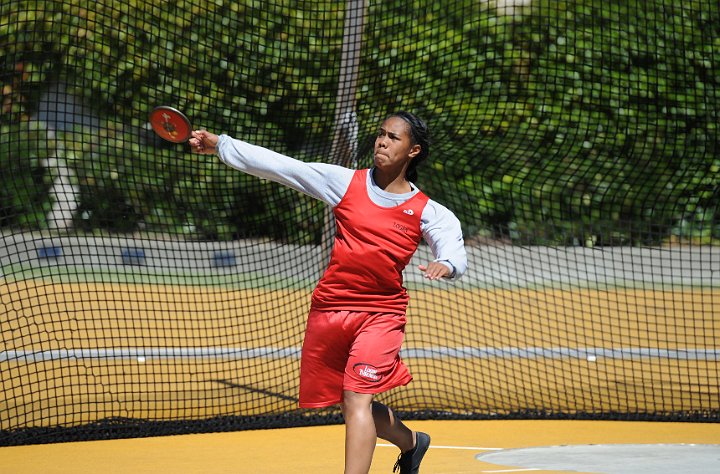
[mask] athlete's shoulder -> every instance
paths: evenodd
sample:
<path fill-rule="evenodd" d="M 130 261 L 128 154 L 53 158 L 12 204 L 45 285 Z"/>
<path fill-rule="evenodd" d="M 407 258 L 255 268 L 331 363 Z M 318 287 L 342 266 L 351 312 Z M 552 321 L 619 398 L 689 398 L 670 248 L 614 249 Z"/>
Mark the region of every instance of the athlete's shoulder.
<path fill-rule="evenodd" d="M 423 221 L 428 222 L 446 222 L 450 221 L 452 222 L 459 221 L 453 212 L 449 208 L 435 200 L 428 198 L 428 200 L 423 213 Z"/>

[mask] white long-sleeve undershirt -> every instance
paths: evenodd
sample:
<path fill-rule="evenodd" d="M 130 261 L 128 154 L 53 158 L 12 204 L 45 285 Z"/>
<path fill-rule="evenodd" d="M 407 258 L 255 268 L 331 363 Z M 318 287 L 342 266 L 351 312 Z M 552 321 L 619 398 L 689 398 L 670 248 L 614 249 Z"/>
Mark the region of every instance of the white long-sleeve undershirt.
<path fill-rule="evenodd" d="M 217 147 L 217 154 L 224 163 L 231 167 L 251 175 L 277 182 L 322 201 L 333 207 L 339 204 L 348 188 L 355 170 L 336 165 L 315 162 L 307 163 L 256 145 L 253 145 L 226 135 L 220 135 Z M 467 269 L 467 259 L 460 222 L 450 210 L 433 200 L 429 200 L 421 217 L 421 231 L 433 254 L 437 261 L 447 264 L 453 274 L 453 279 L 459 278 Z M 372 173 L 368 173 L 367 186 L 368 196 L 376 204 L 385 208 L 401 205 L 420 191 L 412 184 L 412 191 L 404 194 L 389 193 L 378 186 L 372 178 Z"/>

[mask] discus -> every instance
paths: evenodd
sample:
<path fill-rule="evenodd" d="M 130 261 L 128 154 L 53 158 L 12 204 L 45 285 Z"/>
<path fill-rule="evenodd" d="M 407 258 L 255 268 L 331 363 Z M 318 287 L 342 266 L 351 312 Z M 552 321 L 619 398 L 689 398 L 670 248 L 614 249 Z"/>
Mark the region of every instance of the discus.
<path fill-rule="evenodd" d="M 175 143 L 184 143 L 191 137 L 192 127 L 190 121 L 183 113 L 176 109 L 168 106 L 158 106 L 150 113 L 149 120 L 154 132 L 163 139 Z"/>

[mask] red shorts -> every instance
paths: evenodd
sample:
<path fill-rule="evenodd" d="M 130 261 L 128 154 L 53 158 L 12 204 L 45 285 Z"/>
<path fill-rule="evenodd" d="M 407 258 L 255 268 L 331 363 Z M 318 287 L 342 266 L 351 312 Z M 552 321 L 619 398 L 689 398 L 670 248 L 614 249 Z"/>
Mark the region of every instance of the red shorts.
<path fill-rule="evenodd" d="M 359 393 L 374 394 L 384 392 L 398 386 L 408 384 L 412 378 L 407 368 L 400 359 L 399 352 L 403 341 L 406 317 L 401 314 L 348 311 L 327 311 L 311 310 L 308 319 L 301 358 L 299 406 L 303 408 L 321 408 L 341 403 L 344 389 Z"/>

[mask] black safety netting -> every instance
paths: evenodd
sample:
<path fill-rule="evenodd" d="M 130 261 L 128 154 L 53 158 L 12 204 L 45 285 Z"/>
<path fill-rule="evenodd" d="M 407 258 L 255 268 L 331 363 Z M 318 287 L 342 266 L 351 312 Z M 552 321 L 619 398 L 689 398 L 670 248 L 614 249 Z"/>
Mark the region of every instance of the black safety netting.
<path fill-rule="evenodd" d="M 720 7 L 716 0 L 628 0 L 264 1 L 4 0 L 0 5 L 0 335 L 0 445 L 333 423 L 341 421 L 339 409 L 302 410 L 297 407 L 299 359 L 310 295 L 326 263 L 333 234 L 326 205 L 282 185 L 243 174 L 215 158 L 191 153 L 188 145 L 163 141 L 149 127 L 148 114 L 160 104 L 183 111 L 195 127 L 226 134 L 302 160 L 368 168 L 377 127 L 388 114 L 405 109 L 426 119 L 432 135 L 431 157 L 419 170 L 418 188 L 456 213 L 463 226 L 469 269 L 459 281 L 426 282 L 416 266 L 433 258 L 425 243 L 404 273 L 411 298 L 403 357 L 415 378 L 411 384 L 378 396 L 406 418 L 541 418 L 718 421 L 720 406 L 720 179 Z"/>

